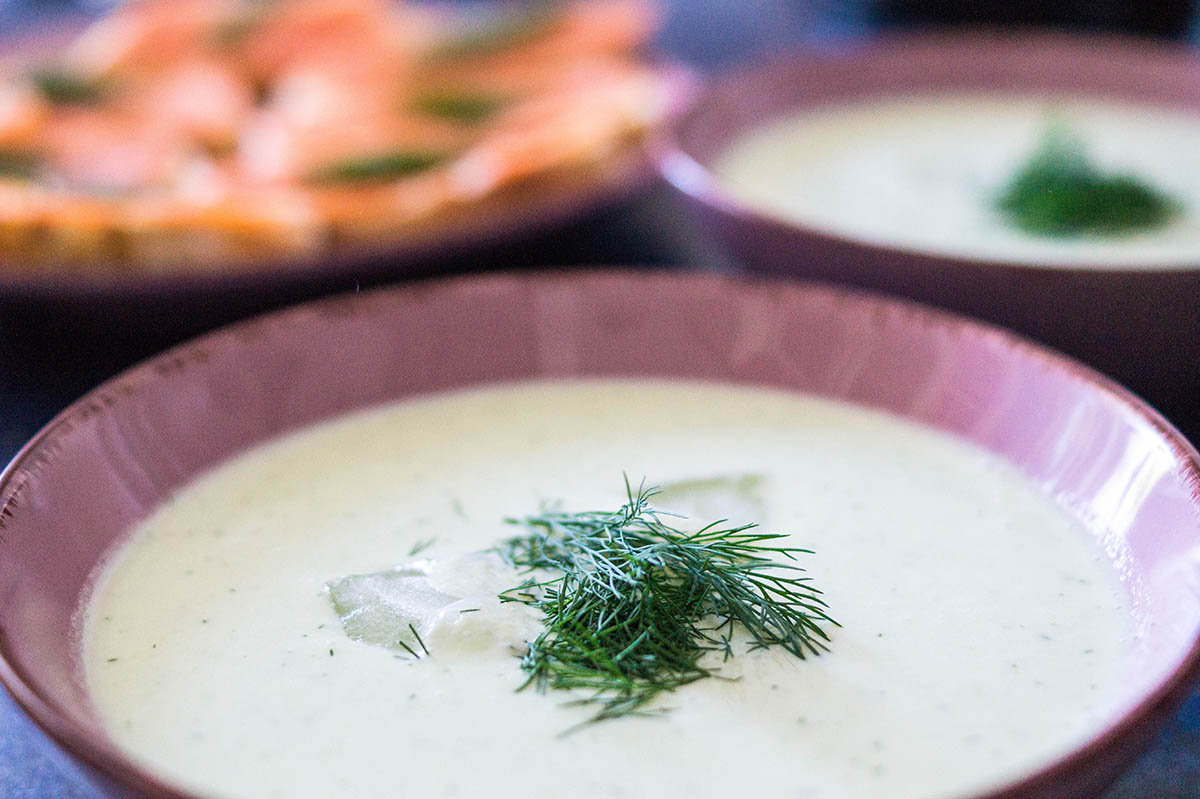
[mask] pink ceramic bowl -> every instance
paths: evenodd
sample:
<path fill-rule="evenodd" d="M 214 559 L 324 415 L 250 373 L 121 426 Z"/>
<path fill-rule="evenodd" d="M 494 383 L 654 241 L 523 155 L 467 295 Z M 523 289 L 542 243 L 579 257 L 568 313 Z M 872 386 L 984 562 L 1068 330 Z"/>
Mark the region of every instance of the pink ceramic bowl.
<path fill-rule="evenodd" d="M 983 31 L 898 36 L 784 58 L 728 76 L 681 118 L 657 155 L 660 169 L 704 222 L 751 268 L 880 290 L 939 305 L 1008 326 L 1085 360 L 1134 388 L 1171 413 L 1190 409 L 1200 387 L 1200 262 L 1189 268 L 1093 268 L 1054 264 L 1020 265 L 881 246 L 779 219 L 740 204 L 721 187 L 706 166 L 739 134 L 768 120 L 822 105 L 902 94 L 979 92 L 1086 96 L 1200 111 L 1200 58 L 1193 49 L 1121 38 Z"/>
<path fill-rule="evenodd" d="M 1127 713 L 1070 756 L 990 795 L 989 799 L 1094 797 L 1144 748 L 1181 702 L 1200 669 L 1200 455 L 1151 408 L 1090 370 L 997 330 L 919 306 L 827 288 L 682 274 L 605 271 L 595 273 L 500 275 L 447 280 L 322 301 L 239 324 L 169 351 L 104 384 L 63 412 L 24 448 L 0 478 L 0 680 L 35 721 L 115 796 L 185 796 L 134 764 L 111 744 L 89 704 L 71 622 L 89 573 L 109 546 L 184 483 L 230 456 L 291 429 L 375 403 L 497 380 L 604 375 L 696 378 L 797 390 L 871 406 L 964 437 L 1010 461 L 1076 513 L 1119 564 L 1146 632 L 1136 656 L 1144 681 L 1130 691 Z"/>

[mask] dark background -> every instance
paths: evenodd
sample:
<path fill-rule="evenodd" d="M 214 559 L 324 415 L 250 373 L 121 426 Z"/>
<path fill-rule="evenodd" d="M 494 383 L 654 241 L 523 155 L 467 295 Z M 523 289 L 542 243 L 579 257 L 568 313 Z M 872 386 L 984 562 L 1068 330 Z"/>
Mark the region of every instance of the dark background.
<path fill-rule="evenodd" d="M 853 39 L 892 29 L 934 25 L 1028 24 L 1195 41 L 1197 24 L 1193 3 L 1180 0 L 1134 3 L 1109 0 L 920 0 L 666 0 L 667 20 L 657 44 L 671 56 L 714 75 L 735 64 L 802 46 L 832 48 Z M 309 295 L 366 288 L 368 282 L 349 279 L 298 289 L 267 298 L 202 297 L 182 307 L 149 308 L 134 316 L 43 302 L 15 302 L 0 296 L 0 463 L 5 461 L 61 408 L 99 382 L 144 357 L 214 325 Z M 608 264 L 671 265 L 693 269 L 733 269 L 737 267 L 682 211 L 660 185 L 633 199 L 557 229 L 467 255 L 426 265 L 423 273 Z M 0 797 L 20 799 L 91 796 L 68 780 L 69 769 L 4 695 L 0 694 Z M 1153 751 L 1105 799 L 1200 799 L 1200 694 L 1196 694 Z M 102 12 L 110 3 L 57 0 L 0 0 L 0 37 L 19 36 L 45 26 Z M 1195 440 L 1200 437 L 1200 401 L 1171 420 Z"/>

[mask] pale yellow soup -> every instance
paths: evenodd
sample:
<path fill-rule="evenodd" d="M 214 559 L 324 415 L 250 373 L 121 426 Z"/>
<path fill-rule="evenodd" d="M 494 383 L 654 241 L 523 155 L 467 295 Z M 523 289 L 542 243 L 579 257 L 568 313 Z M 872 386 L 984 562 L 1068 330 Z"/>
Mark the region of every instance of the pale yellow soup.
<path fill-rule="evenodd" d="M 150 770 L 195 791 L 220 797 L 658 797 L 735 796 L 835 798 L 960 796 L 1026 773 L 1074 747 L 1115 711 L 1134 633 L 1124 593 L 1112 566 L 1080 524 L 1008 464 L 960 440 L 881 413 L 795 394 L 712 384 L 629 380 L 519 383 L 416 399 L 335 419 L 242 454 L 189 485 L 136 530 L 99 573 L 83 626 L 87 679 L 96 706 L 116 742 Z M 660 482 L 753 474 L 762 496 L 762 526 L 815 553 L 801 560 L 842 627 L 828 627 L 831 652 L 802 661 L 774 649 L 742 655 L 726 665 L 728 680 L 701 679 L 666 697 L 660 716 L 611 720 L 562 734 L 591 712 L 568 704 L 571 694 L 515 691 L 524 678 L 510 638 L 536 634 L 537 616 L 515 619 L 482 593 L 470 636 L 426 630 L 431 656 L 416 660 L 347 637 L 328 599 L 327 580 L 404 564 L 415 544 L 434 539 L 420 557 L 452 563 L 513 533 L 505 518 L 536 512 L 548 502 L 570 510 L 613 509 L 624 499 L 621 473 Z"/>
<path fill-rule="evenodd" d="M 883 97 L 826 106 L 768 122 L 739 136 L 716 159 L 712 170 L 723 186 L 741 202 L 774 216 L 877 245 L 1021 264 L 1087 265 L 1102 268 L 1141 266 L 1185 268 L 1200 265 L 1200 114 L 1185 110 L 1133 105 L 1110 99 L 976 94 L 933 94 Z M 1182 210 L 1168 226 L 1132 235 L 1053 237 L 1031 235 L 1014 226 L 994 207 L 994 201 L 1015 172 L 1022 167 L 1052 125 L 1076 133 L 1101 169 L 1137 177 L 1177 200 Z"/>

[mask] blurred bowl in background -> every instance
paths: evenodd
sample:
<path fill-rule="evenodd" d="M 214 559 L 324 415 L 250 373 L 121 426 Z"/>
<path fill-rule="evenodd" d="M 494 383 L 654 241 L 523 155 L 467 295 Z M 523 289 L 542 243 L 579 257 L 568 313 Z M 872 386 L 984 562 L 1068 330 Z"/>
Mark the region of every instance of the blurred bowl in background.
<path fill-rule="evenodd" d="M 1200 388 L 1200 261 L 1177 256 L 1160 264 L 1144 251 L 1127 264 L 1109 257 L 1022 258 L 921 245 L 921 230 L 908 241 L 868 236 L 761 209 L 762 204 L 747 201 L 714 172 L 714 166 L 743 135 L 773 121 L 841 106 L 917 98 L 957 98 L 969 104 L 971 98 L 1041 98 L 1050 108 L 1057 100 L 1200 114 L 1200 60 L 1191 49 L 1112 37 L 1086 37 L 1062 34 L 981 31 L 901 35 L 827 51 L 813 51 L 742 70 L 718 82 L 678 123 L 657 154 L 660 169 L 694 212 L 751 269 L 867 287 L 929 302 L 1008 326 L 1085 360 L 1142 393 L 1168 414 L 1189 407 Z M 796 174 L 796 188 L 804 186 L 804 176 Z M 986 148 L 986 130 L 977 146 Z"/>

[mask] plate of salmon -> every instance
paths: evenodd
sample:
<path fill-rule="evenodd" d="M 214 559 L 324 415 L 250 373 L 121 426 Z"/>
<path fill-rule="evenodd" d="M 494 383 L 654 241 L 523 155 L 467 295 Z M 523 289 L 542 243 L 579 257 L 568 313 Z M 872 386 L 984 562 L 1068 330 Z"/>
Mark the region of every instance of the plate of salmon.
<path fill-rule="evenodd" d="M 32 40 L 7 53 L 0 81 L 0 284 L 11 291 L 179 284 L 326 272 L 375 259 L 397 270 L 437 254 L 504 239 L 571 217 L 644 185 L 652 173 L 644 150 L 648 139 L 683 102 L 689 81 L 679 69 L 650 61 L 641 53 L 657 24 L 656 10 L 641 0 L 577 0 L 463 7 L 378 0 L 138 0 L 54 42 Z"/>

